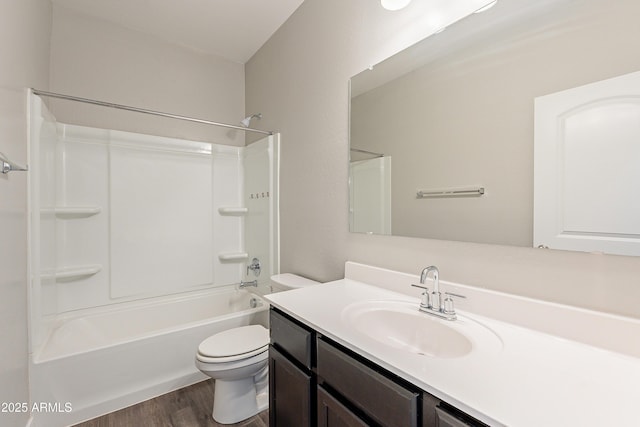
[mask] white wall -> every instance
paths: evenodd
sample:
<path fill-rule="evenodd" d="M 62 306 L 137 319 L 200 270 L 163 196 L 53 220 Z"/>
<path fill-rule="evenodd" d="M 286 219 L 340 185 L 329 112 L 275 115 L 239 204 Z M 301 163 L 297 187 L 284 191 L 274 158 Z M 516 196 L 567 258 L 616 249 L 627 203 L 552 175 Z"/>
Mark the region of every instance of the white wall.
<path fill-rule="evenodd" d="M 476 8 L 478 3 L 462 1 L 412 2 L 408 8 L 399 12 L 385 12 L 376 1 L 306 0 L 295 13 L 246 65 L 246 111 L 261 111 L 265 115 L 261 125 L 282 132 L 281 171 L 281 271 L 298 273 L 324 281 L 342 277 L 344 260 L 353 260 L 416 274 L 425 266 L 435 264 L 440 268 L 442 279 L 475 285 L 553 301 L 640 317 L 639 258 L 421 239 L 348 234 L 348 100 L 347 83 L 349 78 L 369 66 L 417 41 L 434 30 Z"/>
<path fill-rule="evenodd" d="M 28 382 L 27 311 L 27 238 L 26 223 L 27 201 L 27 175 L 23 172 L 16 172 L 5 176 L 0 176 L 0 229 L 2 235 L 0 239 L 0 343 L 0 402 L 29 402 Z M 24 88 L 31 86 L 47 88 L 49 68 L 49 42 L 51 15 L 51 8 L 48 0 L 3 0 L 0 6 L 0 56 L 2 63 L 0 67 L 0 151 L 16 162 L 27 163 L 27 153 L 26 94 Z M 29 414 L 16 412 L 12 413 L 0 412 L 0 425 L 9 427 L 26 424 Z"/>
<path fill-rule="evenodd" d="M 236 124 L 244 117 L 244 66 L 218 57 L 204 54 L 131 30 L 54 5 L 51 50 L 51 91 L 71 95 L 215 121 Z M 230 145 L 244 145 L 244 133 L 227 129 L 78 103 L 58 100 L 51 102 L 51 110 L 59 122 L 194 140 L 215 142 Z"/>

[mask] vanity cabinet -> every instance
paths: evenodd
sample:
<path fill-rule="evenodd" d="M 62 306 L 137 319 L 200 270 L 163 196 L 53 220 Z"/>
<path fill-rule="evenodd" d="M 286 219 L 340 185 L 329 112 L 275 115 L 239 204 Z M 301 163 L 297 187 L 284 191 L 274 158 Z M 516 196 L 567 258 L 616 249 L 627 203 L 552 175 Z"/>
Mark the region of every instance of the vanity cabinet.
<path fill-rule="evenodd" d="M 308 326 L 274 308 L 270 310 L 271 343 L 269 353 L 270 411 L 270 427 L 301 427 L 305 426 L 336 427 L 387 426 L 392 427 L 486 427 L 486 425 L 359 355 L 315 331 Z"/>

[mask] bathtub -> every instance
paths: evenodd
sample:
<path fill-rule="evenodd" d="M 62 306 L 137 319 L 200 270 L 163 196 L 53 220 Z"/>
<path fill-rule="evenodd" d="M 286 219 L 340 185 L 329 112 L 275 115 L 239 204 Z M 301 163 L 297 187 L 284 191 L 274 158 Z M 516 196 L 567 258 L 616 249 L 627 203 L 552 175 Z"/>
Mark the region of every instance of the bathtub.
<path fill-rule="evenodd" d="M 268 325 L 268 305 L 258 296 L 247 291 L 227 288 L 158 300 L 124 304 L 117 308 L 95 309 L 58 318 L 50 335 L 40 350 L 32 355 L 31 368 L 32 399 L 30 427 L 53 427 L 70 425 L 102 415 L 208 378 L 195 368 L 194 361 L 197 347 L 202 340 L 215 333 L 231 328 L 252 324 Z"/>

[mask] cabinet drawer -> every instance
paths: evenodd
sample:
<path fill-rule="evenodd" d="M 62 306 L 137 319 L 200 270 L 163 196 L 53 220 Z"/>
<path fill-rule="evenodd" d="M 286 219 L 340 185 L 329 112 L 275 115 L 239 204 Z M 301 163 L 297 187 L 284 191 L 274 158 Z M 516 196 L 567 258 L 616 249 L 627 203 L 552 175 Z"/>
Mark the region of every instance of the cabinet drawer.
<path fill-rule="evenodd" d="M 360 362 L 322 339 L 317 340 L 317 373 L 319 381 L 330 386 L 347 399 L 356 407 L 377 423 L 383 426 L 402 427 L 410 427 L 417 426 L 418 416 L 418 394 L 406 388 Z"/>
<path fill-rule="evenodd" d="M 313 332 L 310 330 L 298 324 L 281 313 L 272 308 L 270 312 L 270 335 L 271 343 L 279 349 L 284 351 L 305 367 L 310 370 L 312 366 L 312 358 Z"/>

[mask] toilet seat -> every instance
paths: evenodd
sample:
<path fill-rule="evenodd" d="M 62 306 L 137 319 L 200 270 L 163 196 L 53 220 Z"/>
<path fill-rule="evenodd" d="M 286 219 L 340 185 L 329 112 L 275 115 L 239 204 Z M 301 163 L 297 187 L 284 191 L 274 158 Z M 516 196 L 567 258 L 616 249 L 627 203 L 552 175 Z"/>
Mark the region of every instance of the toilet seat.
<path fill-rule="evenodd" d="M 231 329 L 215 334 L 203 341 L 198 348 L 197 359 L 206 363 L 223 363 L 236 361 L 253 357 L 268 350 L 269 340 L 269 331 L 261 325 L 250 325 Z"/>
<path fill-rule="evenodd" d="M 218 365 L 220 369 L 232 369 L 237 367 L 249 365 L 253 363 L 259 363 L 268 359 L 268 345 L 265 348 L 251 353 L 240 355 L 225 357 L 209 357 L 202 355 L 199 353 L 196 354 L 196 360 L 204 364 Z"/>

